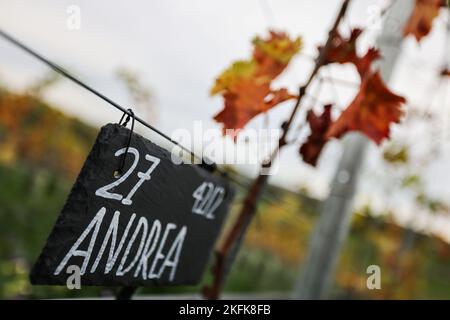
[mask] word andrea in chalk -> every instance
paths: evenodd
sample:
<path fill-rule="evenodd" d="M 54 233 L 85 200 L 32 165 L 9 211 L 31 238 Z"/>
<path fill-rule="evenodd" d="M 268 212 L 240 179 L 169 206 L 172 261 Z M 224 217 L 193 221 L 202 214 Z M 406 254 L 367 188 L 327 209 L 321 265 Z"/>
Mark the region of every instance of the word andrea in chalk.
<path fill-rule="evenodd" d="M 169 272 L 169 280 L 173 281 L 176 271 L 180 255 L 187 232 L 186 225 L 178 228 L 176 224 L 169 223 L 164 227 L 158 219 L 153 220 L 151 227 L 146 217 L 137 218 L 135 212 L 131 216 L 119 241 L 118 236 L 118 231 L 120 212 L 116 210 L 103 239 L 101 246 L 95 250 L 100 228 L 105 216 L 106 208 L 102 207 L 67 253 L 54 271 L 54 275 L 59 275 L 64 269 L 72 257 L 83 257 L 80 274 L 84 276 L 85 272 L 95 273 L 104 254 L 108 255 L 104 270 L 98 270 L 107 274 L 111 273 L 117 263 L 119 264 L 115 274 L 119 277 L 134 271 L 133 277 L 145 280 L 150 279 L 159 279 L 165 272 Z M 167 252 L 162 252 L 170 233 L 177 233 Z M 136 254 L 130 255 L 131 250 L 136 241 L 139 245 Z M 84 250 L 79 247 L 90 236 L 88 248 Z M 135 231 L 130 232 L 133 226 Z M 109 243 L 109 253 L 107 249 Z"/>

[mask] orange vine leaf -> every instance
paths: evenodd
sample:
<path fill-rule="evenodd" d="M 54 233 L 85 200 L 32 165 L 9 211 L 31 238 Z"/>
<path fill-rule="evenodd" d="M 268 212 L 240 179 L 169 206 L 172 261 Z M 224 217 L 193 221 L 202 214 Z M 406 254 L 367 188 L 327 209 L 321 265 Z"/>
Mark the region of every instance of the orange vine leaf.
<path fill-rule="evenodd" d="M 364 78 L 365 76 L 370 70 L 371 65 L 374 60 L 380 58 L 380 54 L 378 50 L 374 48 L 370 48 L 365 55 L 361 56 L 358 55 L 356 49 L 356 42 L 363 30 L 356 28 L 352 30 L 349 38 L 345 38 L 337 32 L 333 36 L 331 46 L 327 52 L 326 52 L 324 64 L 337 63 L 343 64 L 348 63 L 352 63 L 356 68 L 361 78 Z M 323 49 L 319 46 L 319 50 Z"/>
<path fill-rule="evenodd" d="M 307 117 L 307 121 L 310 127 L 311 132 L 304 144 L 300 147 L 299 152 L 304 162 L 305 162 L 313 166 L 316 166 L 319 156 L 328 139 L 327 140 L 326 134 L 333 121 L 331 117 L 331 110 L 332 104 L 324 105 L 324 109 L 321 115 L 317 115 L 311 110 L 308 111 Z"/>
<path fill-rule="evenodd" d="M 327 138 L 335 137 L 338 138 L 350 131 L 358 131 L 364 134 L 379 145 L 383 139 L 389 137 L 391 123 L 399 123 L 403 112 L 401 106 L 407 100 L 403 97 L 392 93 L 386 86 L 382 80 L 378 70 L 368 75 L 361 83 L 360 90 L 354 99 L 335 122 L 330 127 L 326 135 Z"/>
<path fill-rule="evenodd" d="M 416 0 L 414 8 L 409 18 L 404 27 L 403 32 L 404 36 L 413 35 L 416 39 L 419 43 L 423 37 L 429 34 L 432 28 L 433 21 L 437 17 L 439 13 L 440 7 L 446 6 L 445 0 Z"/>
<path fill-rule="evenodd" d="M 440 73 L 440 76 L 443 77 L 450 77 L 450 69 L 448 68 L 443 68 Z"/>
<path fill-rule="evenodd" d="M 281 32 L 270 31 L 270 38 L 266 39 L 262 39 L 259 37 L 255 37 L 252 42 L 254 46 L 253 55 L 253 60 L 258 64 L 257 76 L 268 76 L 271 80 L 278 76 L 288 65 L 294 55 L 300 51 L 302 44 L 301 40 L 299 37 L 292 41 L 286 34 Z"/>
<path fill-rule="evenodd" d="M 290 94 L 285 88 L 275 89 L 271 89 L 271 82 L 285 70 L 294 55 L 300 51 L 302 43 L 300 37 L 292 40 L 284 33 L 271 31 L 270 36 L 266 39 L 256 37 L 253 41 L 254 48 L 251 60 L 242 60 L 234 63 L 217 78 L 214 85 L 211 90 L 211 95 L 221 94 L 224 100 L 224 108 L 213 118 L 218 122 L 223 124 L 224 134 L 227 133 L 226 129 L 241 129 L 253 118 L 261 113 L 266 112 L 278 104 L 287 100 L 296 98 L 296 95 Z M 236 138 L 236 132 L 232 138 Z"/>
<path fill-rule="evenodd" d="M 284 101 L 295 98 L 295 95 L 289 94 L 287 90 L 283 88 L 275 91 L 271 90 L 268 83 L 259 84 L 252 81 L 240 81 L 235 86 L 233 91 L 228 91 L 223 94 L 225 106 L 226 107 L 213 118 L 218 122 L 224 123 L 227 128 L 239 129 L 243 128 L 248 121 L 260 113 L 265 112 L 269 110 L 276 105 Z M 232 138 L 236 138 L 238 131 L 234 129 Z M 223 127 L 224 133 L 227 133 L 225 127 Z"/>

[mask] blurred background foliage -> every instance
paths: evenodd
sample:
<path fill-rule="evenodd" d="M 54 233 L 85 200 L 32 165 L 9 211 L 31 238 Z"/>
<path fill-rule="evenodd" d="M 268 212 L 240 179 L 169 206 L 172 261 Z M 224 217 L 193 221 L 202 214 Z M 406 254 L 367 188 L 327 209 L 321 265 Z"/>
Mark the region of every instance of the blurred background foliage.
<path fill-rule="evenodd" d="M 30 269 L 41 250 L 71 187 L 95 139 L 97 130 L 47 104 L 39 94 L 45 86 L 54 82 L 52 77 L 45 77 L 41 82 L 24 92 L 11 92 L 3 87 L 0 91 L 0 298 L 37 298 L 88 297 L 110 296 L 116 288 L 85 287 L 80 290 L 69 290 L 65 287 L 31 286 L 28 277 Z M 332 298 L 402 298 L 450 298 L 450 245 L 435 236 L 420 234 L 395 224 L 388 215 L 372 212 L 369 206 L 356 212 L 349 237 L 346 242 L 339 264 Z M 301 263 L 305 258 L 308 240 L 317 217 L 319 201 L 309 197 L 305 191 L 295 193 L 270 185 L 259 208 L 259 212 L 248 233 L 226 287 L 226 292 L 259 292 L 288 297 L 301 270 Z M 382 290 L 367 290 L 366 285 L 367 276 L 366 267 L 372 264 L 380 265 L 382 274 Z M 140 294 L 199 292 L 199 287 L 149 288 L 141 289 Z M 387 152 L 386 157 L 394 162 L 403 162 L 407 157 L 407 151 L 402 149 L 397 154 Z M 244 190 L 238 188 L 238 194 L 232 209 L 232 216 L 238 211 Z M 406 185 L 413 185 L 418 178 L 411 177 Z M 145 99 L 149 99 L 149 93 L 144 93 Z"/>

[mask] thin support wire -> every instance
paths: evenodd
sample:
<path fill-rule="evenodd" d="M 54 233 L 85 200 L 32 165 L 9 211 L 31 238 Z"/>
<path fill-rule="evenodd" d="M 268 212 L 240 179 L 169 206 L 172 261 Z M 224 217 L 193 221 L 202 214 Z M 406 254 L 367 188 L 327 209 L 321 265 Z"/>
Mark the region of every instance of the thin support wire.
<path fill-rule="evenodd" d="M 54 63 L 41 55 L 18 40 L 6 33 L 2 30 L 0 30 L 0 36 L 14 45 L 20 48 L 45 64 L 60 74 L 87 90 L 117 109 L 130 116 L 133 116 L 128 110 L 104 95 L 83 82 L 69 73 L 63 68 L 55 63 Z M 139 117 L 134 115 L 135 120 L 164 138 L 188 153 L 194 158 L 200 159 L 203 164 L 206 161 L 203 161 L 203 157 L 198 156 L 193 152 L 172 139 L 168 136 Z M 215 167 L 215 163 L 211 166 Z"/>

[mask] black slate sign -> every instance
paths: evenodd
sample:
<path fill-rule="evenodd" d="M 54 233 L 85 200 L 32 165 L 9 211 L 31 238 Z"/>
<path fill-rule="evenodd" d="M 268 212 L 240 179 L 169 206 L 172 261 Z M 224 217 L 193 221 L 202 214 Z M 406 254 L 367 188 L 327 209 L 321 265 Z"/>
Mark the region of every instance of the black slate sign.
<path fill-rule="evenodd" d="M 61 212 L 42 252 L 32 270 L 30 277 L 32 284 L 65 285 L 69 274 L 68 267 L 74 265 L 81 269 L 81 285 L 105 285 L 130 286 L 196 284 L 201 278 L 234 194 L 226 181 L 197 166 L 189 164 L 175 164 L 170 153 L 134 132 L 121 176 L 114 175 L 123 160 L 130 131 L 122 126 L 115 124 L 108 124 L 102 128 Z"/>

